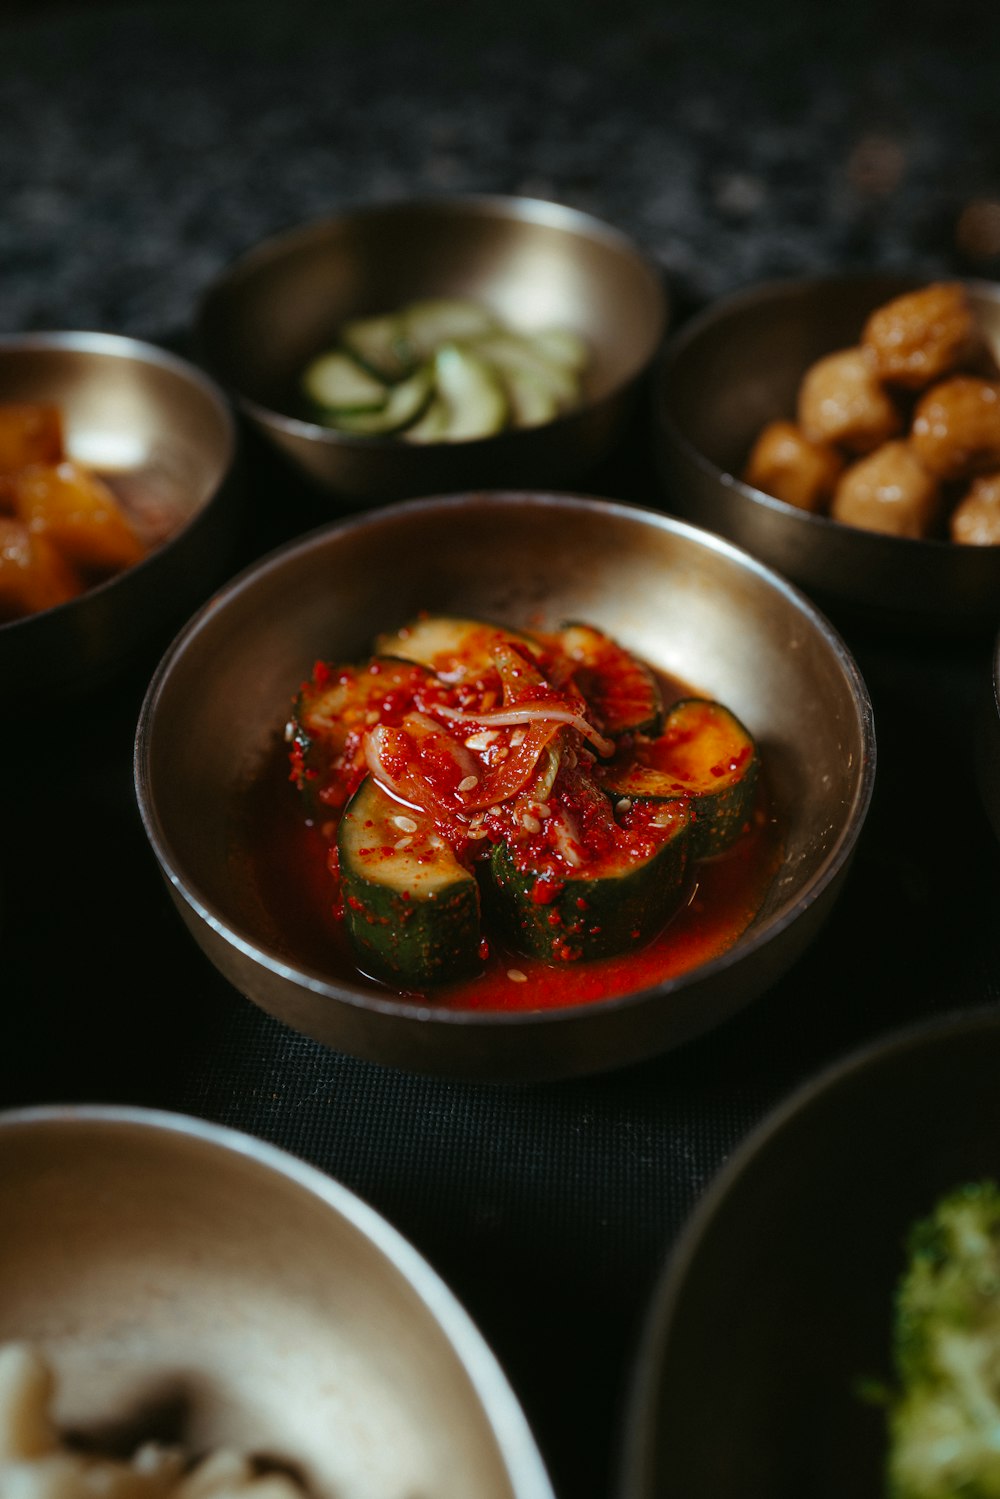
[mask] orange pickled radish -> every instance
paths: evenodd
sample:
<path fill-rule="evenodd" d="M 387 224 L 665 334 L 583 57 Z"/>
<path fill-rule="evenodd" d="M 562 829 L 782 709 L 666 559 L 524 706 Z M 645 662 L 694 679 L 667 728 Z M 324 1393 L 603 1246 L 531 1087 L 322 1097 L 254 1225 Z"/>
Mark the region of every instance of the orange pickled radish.
<path fill-rule="evenodd" d="M 0 404 L 0 474 L 9 474 L 32 464 L 59 464 L 65 456 L 61 413 L 57 405 L 45 403 L 13 402 Z"/>
<path fill-rule="evenodd" d="M 71 563 L 89 575 L 104 575 L 119 571 L 142 559 L 145 550 L 109 487 L 101 480 L 74 462 L 68 460 L 56 465 L 36 465 L 22 471 L 13 481 L 16 513 L 34 535 L 43 535 Z"/>
<path fill-rule="evenodd" d="M 80 593 L 83 586 L 72 567 L 45 536 L 32 533 L 22 521 L 0 515 L 0 621 L 7 622 L 63 603 Z"/>

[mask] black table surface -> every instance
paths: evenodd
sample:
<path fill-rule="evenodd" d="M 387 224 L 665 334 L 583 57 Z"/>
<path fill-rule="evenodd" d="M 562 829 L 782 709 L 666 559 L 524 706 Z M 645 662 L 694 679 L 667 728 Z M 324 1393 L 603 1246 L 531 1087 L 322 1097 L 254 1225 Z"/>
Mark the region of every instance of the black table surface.
<path fill-rule="evenodd" d="M 3 331 L 80 326 L 136 334 L 189 354 L 191 314 L 201 290 L 230 257 L 269 232 L 365 199 L 450 190 L 530 193 L 592 210 L 631 233 L 663 270 L 676 325 L 711 298 L 768 276 L 871 266 L 947 275 L 995 275 L 1000 268 L 1000 152 L 985 14 L 953 10 L 944 43 L 930 5 L 783 10 L 693 3 L 563 7 L 546 0 L 525 17 L 499 6 L 374 4 L 363 11 L 297 0 L 289 5 L 60 5 L 8 12 L 0 22 L 0 293 Z M 134 802 L 131 757 L 137 714 L 157 653 L 111 690 L 67 712 L 56 702 L 5 728 L 0 748 L 0 1107 L 81 1100 L 155 1105 L 226 1123 L 281 1145 L 326 1169 L 377 1208 L 420 1249 L 465 1304 L 497 1354 L 526 1411 L 561 1499 L 611 1494 L 637 1345 L 653 1286 L 694 1203 L 736 1145 L 781 1098 L 859 1045 L 921 1018 L 1000 1000 L 1000 853 L 979 792 L 973 746 L 990 685 L 991 637 L 951 644 L 879 637 L 835 617 L 867 680 L 877 716 L 878 772 L 872 810 L 843 894 L 815 944 L 770 991 L 722 1028 L 670 1054 L 619 1073 L 552 1084 L 503 1087 L 406 1075 L 327 1051 L 264 1015 L 215 973 L 177 919 L 145 839 Z M 246 432 L 247 482 L 230 571 L 346 509 L 309 492 Z M 645 407 L 613 455 L 573 488 L 670 511 L 651 462 Z"/>

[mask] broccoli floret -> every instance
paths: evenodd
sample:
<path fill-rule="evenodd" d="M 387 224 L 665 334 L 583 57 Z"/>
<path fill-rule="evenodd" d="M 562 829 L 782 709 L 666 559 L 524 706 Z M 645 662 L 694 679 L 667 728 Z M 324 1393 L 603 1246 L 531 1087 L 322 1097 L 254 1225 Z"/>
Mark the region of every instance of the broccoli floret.
<path fill-rule="evenodd" d="M 896 1390 L 889 1404 L 888 1499 L 1000 1499 L 1000 1188 L 990 1180 L 963 1185 L 940 1200 L 929 1217 L 913 1226 L 907 1245 L 907 1266 L 897 1288 L 893 1344 Z"/>

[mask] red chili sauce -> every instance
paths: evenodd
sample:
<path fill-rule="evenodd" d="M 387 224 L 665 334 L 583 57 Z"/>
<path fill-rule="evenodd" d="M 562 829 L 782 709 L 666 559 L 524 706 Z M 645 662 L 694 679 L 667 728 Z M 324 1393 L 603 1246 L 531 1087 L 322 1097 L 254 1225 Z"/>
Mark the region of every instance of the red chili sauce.
<path fill-rule="evenodd" d="M 754 814 L 745 832 L 727 852 L 691 865 L 684 901 L 659 935 L 646 945 L 606 960 L 546 963 L 505 948 L 488 926 L 482 970 L 475 977 L 422 991 L 399 991 L 360 971 L 338 907 L 339 891 L 329 863 L 335 828 L 329 823 L 322 829 L 305 821 L 300 797 L 288 779 L 288 746 L 279 744 L 266 774 L 255 787 L 250 806 L 252 862 L 250 876 L 285 957 L 344 983 L 362 979 L 386 992 L 444 1009 L 475 1011 L 533 1011 L 575 1006 L 656 986 L 725 953 L 748 927 L 761 906 L 784 855 L 781 832 L 768 804 L 765 764 L 758 784 Z M 687 685 L 657 673 L 665 704 L 693 694 Z"/>

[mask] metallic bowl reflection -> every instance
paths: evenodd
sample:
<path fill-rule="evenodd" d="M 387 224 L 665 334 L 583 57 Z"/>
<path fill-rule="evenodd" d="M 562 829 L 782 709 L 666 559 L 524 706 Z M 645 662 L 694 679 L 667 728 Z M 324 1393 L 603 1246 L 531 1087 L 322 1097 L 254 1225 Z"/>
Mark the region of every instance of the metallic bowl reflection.
<path fill-rule="evenodd" d="M 264 437 L 316 486 L 356 499 L 375 500 L 458 490 L 479 485 L 530 487 L 562 483 L 584 472 L 609 451 L 629 414 L 639 379 L 649 366 L 665 331 L 668 301 L 658 273 L 622 233 L 590 215 L 553 203 L 525 198 L 467 195 L 368 206 L 274 236 L 242 256 L 207 290 L 197 317 L 198 340 L 204 361 Z M 557 322 L 582 334 L 593 353 L 586 377 L 587 399 L 578 409 L 542 426 L 461 443 L 412 445 L 393 437 L 351 437 L 294 416 L 297 378 L 310 358 L 325 348 L 348 317 L 383 313 L 428 296 L 465 296 L 484 302 L 510 327 L 526 330 Z"/>
<path fill-rule="evenodd" d="M 482 493 L 409 502 L 316 532 L 267 558 L 228 585 L 183 631 L 160 665 L 142 709 L 136 743 L 136 789 L 145 829 L 180 914 L 212 961 L 236 988 L 287 1024 L 336 1049 L 409 1070 L 506 1079 L 550 1077 L 600 1071 L 653 1055 L 707 1029 L 749 1002 L 787 969 L 820 927 L 844 878 L 868 809 L 874 773 L 875 743 L 868 691 L 841 640 L 798 592 L 729 543 L 652 512 L 570 495 Z M 762 746 L 774 809 L 785 833 L 785 860 L 756 921 L 728 953 L 660 987 L 563 1010 L 512 1012 L 442 1010 L 400 999 L 361 978 L 343 983 L 301 961 L 249 885 L 233 873 L 252 859 L 248 833 L 233 812 L 280 739 L 293 693 L 317 656 L 360 660 L 376 632 L 398 626 L 423 608 L 519 623 L 585 619 L 603 627 L 652 664 L 727 702 L 757 736 Z"/>
<path fill-rule="evenodd" d="M 743 483 L 738 477 L 754 439 L 767 420 L 794 413 L 797 388 L 806 369 L 820 356 L 856 342 L 867 314 L 883 302 L 922 283 L 913 277 L 871 274 L 773 282 L 734 295 L 709 308 L 668 342 L 656 367 L 653 390 L 654 447 L 669 506 L 684 517 L 730 539 L 800 586 L 836 617 L 885 630 L 954 636 L 995 629 L 1000 621 L 1000 547 L 962 546 L 939 540 L 918 541 L 866 532 L 789 506 Z M 972 281 L 967 287 L 993 348 L 1000 356 L 1000 286 Z"/>
<path fill-rule="evenodd" d="M 151 1437 L 179 1443 L 194 1455 L 225 1445 L 296 1471 L 316 1499 L 340 1499 L 347 1494 L 464 1496 L 472 1492 L 487 1499 L 552 1499 L 551 1487 L 518 1403 L 486 1343 L 436 1273 L 382 1217 L 326 1174 L 252 1137 L 193 1118 L 139 1108 L 86 1106 L 32 1108 L 0 1114 L 0 1340 L 36 1341 L 58 1376 L 58 1424 L 105 1450 L 126 1454 Z"/>

